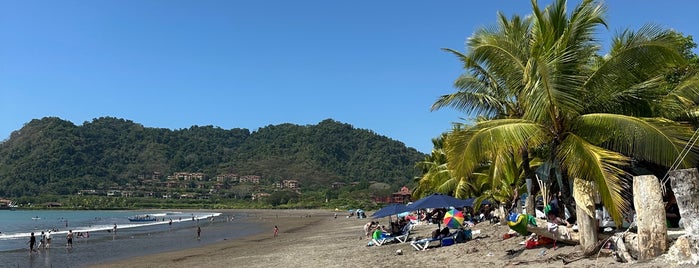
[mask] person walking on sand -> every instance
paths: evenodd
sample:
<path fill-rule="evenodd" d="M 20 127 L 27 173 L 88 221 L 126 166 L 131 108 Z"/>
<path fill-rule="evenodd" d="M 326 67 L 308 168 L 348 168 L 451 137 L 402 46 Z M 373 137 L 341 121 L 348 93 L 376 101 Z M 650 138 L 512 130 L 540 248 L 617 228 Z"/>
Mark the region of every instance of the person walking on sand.
<path fill-rule="evenodd" d="M 279 230 L 277 226 L 275 224 L 274 229 L 274 237 L 276 238 L 278 236 L 278 232 Z"/>
<path fill-rule="evenodd" d="M 200 240 L 201 229 L 200 226 L 197 226 L 197 240 Z"/>
<path fill-rule="evenodd" d="M 67 243 L 66 247 L 68 248 L 72 248 L 73 246 L 73 235 L 72 230 L 69 230 L 68 234 L 66 235 Z"/>
<path fill-rule="evenodd" d="M 29 242 L 29 250 L 30 256 L 34 251 L 34 247 L 36 243 L 36 238 L 33 231 L 32 233 L 31 231 Z"/>

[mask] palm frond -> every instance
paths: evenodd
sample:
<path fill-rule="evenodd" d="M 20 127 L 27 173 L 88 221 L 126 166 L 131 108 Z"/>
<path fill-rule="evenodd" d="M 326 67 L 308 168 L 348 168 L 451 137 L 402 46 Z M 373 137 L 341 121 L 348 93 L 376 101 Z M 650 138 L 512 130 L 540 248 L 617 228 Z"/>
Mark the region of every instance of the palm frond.
<path fill-rule="evenodd" d="M 691 136 L 693 131 L 687 127 L 666 119 L 658 118 L 643 118 L 614 114 L 589 114 L 578 117 L 572 124 L 572 130 L 579 135 L 592 143 L 635 158 L 670 167 L 677 158 Z M 684 161 L 686 167 L 697 158 L 693 152 Z"/>
<path fill-rule="evenodd" d="M 472 173 L 475 168 L 482 163 L 491 159 L 499 153 L 513 150 L 513 148 L 521 148 L 524 146 L 537 146 L 545 142 L 547 139 L 548 132 L 539 125 L 526 120 L 516 119 L 497 119 L 478 123 L 470 128 L 450 133 L 445 144 L 445 150 L 450 167 L 455 173 L 459 175 Z"/>
<path fill-rule="evenodd" d="M 623 187 L 622 188 L 623 177 L 629 175 L 620 167 L 628 164 L 629 159 L 623 155 L 591 144 L 581 137 L 572 134 L 567 136 L 558 148 L 557 154 L 563 168 L 567 173 L 570 178 L 578 178 L 596 183 L 602 201 L 608 209 L 610 214 L 616 222 L 621 222 L 623 212 L 628 211 L 630 204 L 629 200 L 625 199 L 622 193 Z"/>

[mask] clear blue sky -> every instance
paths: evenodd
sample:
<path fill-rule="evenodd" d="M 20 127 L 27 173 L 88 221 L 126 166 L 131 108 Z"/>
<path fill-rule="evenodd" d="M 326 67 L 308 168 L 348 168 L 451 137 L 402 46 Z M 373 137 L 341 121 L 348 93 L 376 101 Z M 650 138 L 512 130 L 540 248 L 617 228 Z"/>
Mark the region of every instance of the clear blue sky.
<path fill-rule="evenodd" d="M 245 128 L 254 131 L 263 126 L 285 123 L 310 125 L 329 118 L 389 137 L 428 154 L 432 148 L 431 139 L 450 129 L 451 123 L 469 116 L 449 109 L 432 112 L 428 109 L 438 96 L 454 92 L 452 83 L 462 70 L 456 57 L 439 50 L 444 47 L 464 51 L 464 41 L 478 28 L 494 24 L 499 10 L 508 15 L 530 13 L 530 2 L 525 0 L 455 1 L 331 1 L 324 0 L 196 1 L 167 0 L 77 1 L 2 1 L 0 8 L 0 141 L 33 119 L 54 115 L 79 125 L 98 117 L 109 116 L 127 119 L 151 127 L 175 129 L 211 125 L 226 129 Z M 625 1 L 608 2 L 609 30 L 600 31 L 600 39 L 607 41 L 614 32 L 624 28 L 638 29 L 644 23 L 655 23 L 699 38 L 699 3 L 694 1 Z M 570 1 L 569 9 L 579 2 Z M 550 1 L 539 1 L 543 7 Z"/>

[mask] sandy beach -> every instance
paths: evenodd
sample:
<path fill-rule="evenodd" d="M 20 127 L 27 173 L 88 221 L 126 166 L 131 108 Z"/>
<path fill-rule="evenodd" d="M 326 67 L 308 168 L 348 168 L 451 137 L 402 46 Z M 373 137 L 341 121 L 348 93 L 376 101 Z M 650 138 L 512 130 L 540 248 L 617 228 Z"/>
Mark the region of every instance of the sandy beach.
<path fill-rule="evenodd" d="M 247 220 L 257 222 L 270 231 L 268 232 L 191 249 L 144 256 L 95 265 L 90 267 L 351 267 L 475 267 L 479 266 L 500 267 L 526 266 L 545 267 L 664 267 L 670 266 L 656 261 L 648 263 L 625 264 L 616 262 L 609 252 L 602 251 L 597 257 L 576 260 L 575 252 L 580 252 L 576 246 L 560 245 L 555 249 L 549 246 L 526 250 L 521 243 L 525 238 L 520 236 L 503 240 L 502 235 L 510 229 L 505 225 L 496 225 L 485 222 L 474 226 L 471 230 L 480 230 L 480 234 L 474 235 L 473 240 L 451 246 L 430 248 L 425 251 L 415 251 L 409 242 L 367 247 L 368 240 L 364 237 L 362 226 L 371 219 L 347 218 L 343 211 L 335 220 L 333 211 L 321 210 L 235 210 L 247 212 L 249 216 Z M 411 237 L 426 237 L 437 226 L 425 224 L 416 226 Z M 273 238 L 273 225 L 279 226 L 279 237 Z M 382 224 L 388 224 L 388 218 L 379 219 Z M 564 265 L 564 259 L 574 261 Z M 396 254 L 399 249 L 403 254 Z"/>

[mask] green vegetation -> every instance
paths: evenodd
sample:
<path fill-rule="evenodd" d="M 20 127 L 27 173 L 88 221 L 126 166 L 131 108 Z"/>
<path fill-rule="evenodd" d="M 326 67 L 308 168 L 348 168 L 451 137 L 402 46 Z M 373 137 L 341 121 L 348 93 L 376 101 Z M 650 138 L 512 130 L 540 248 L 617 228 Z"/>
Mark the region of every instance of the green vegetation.
<path fill-rule="evenodd" d="M 370 181 L 390 184 L 392 192 L 409 183 L 418 173 L 413 164 L 425 155 L 401 143 L 377 134 L 328 119 L 316 125 L 301 126 L 292 124 L 270 125 L 253 132 L 246 129 L 226 130 L 211 126 L 196 126 L 179 130 L 148 128 L 128 120 L 109 117 L 95 119 L 79 126 L 53 116 L 29 122 L 0 145 L 0 196 L 14 199 L 18 203 L 30 203 L 61 202 L 64 207 L 93 208 L 181 207 L 190 205 L 196 207 L 362 207 L 374 206 L 371 197 L 388 193 L 370 188 Z M 202 173 L 202 179 L 184 181 L 180 178 L 177 185 L 167 187 L 168 177 L 177 172 Z M 278 186 L 284 180 L 297 180 L 302 188 L 298 192 Z M 259 183 L 240 182 L 238 178 L 250 175 L 259 176 Z M 215 179 L 220 174 L 236 174 L 236 179 Z M 254 201 L 251 197 L 259 192 L 270 194 Z M 330 189 L 333 182 L 345 183 L 343 188 Z M 105 196 L 109 190 L 119 192 L 113 197 Z M 123 198 L 117 196 L 125 191 L 133 196 Z M 82 190 L 94 190 L 96 192 L 76 195 Z M 189 197 L 179 200 L 178 195 Z"/>
<path fill-rule="evenodd" d="M 559 0 L 542 9 L 532 0 L 532 16 L 507 18 L 500 13 L 496 26 L 479 29 L 468 39 L 466 53 L 446 49 L 462 61 L 466 72 L 455 81 L 458 92 L 440 97 L 432 109 L 451 107 L 478 117 L 468 124 L 457 125 L 437 142 L 434 150 L 422 163 L 424 174 L 415 193 L 417 197 L 436 192 L 452 194 L 458 197 L 477 197 L 503 203 L 513 200 L 516 187 L 520 193 L 526 192 L 525 179 L 542 179 L 556 191 L 562 191 L 566 204 L 591 200 L 598 194 L 616 222 L 621 223 L 621 215 L 630 208 L 630 177 L 644 169 L 658 171 L 662 175 L 679 155 L 693 131 L 699 94 L 699 78 L 696 71 L 697 57 L 690 49 L 696 46 L 690 37 L 652 25 L 645 26 L 637 31 L 627 30 L 616 35 L 604 56 L 595 34 L 600 27 L 606 27 L 604 6 L 594 1 L 583 1 L 572 10 L 567 10 L 567 1 Z M 578 207 L 578 221 L 593 219 L 594 208 Z M 683 166 L 695 166 L 698 160 L 693 151 L 684 159 Z M 573 201 L 572 191 L 578 193 Z"/>

